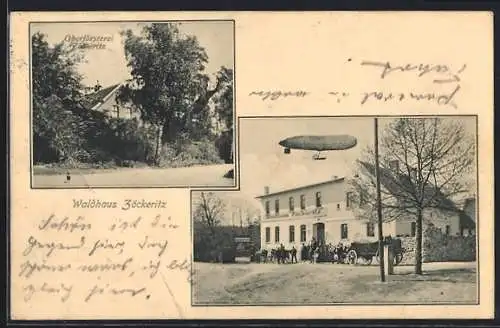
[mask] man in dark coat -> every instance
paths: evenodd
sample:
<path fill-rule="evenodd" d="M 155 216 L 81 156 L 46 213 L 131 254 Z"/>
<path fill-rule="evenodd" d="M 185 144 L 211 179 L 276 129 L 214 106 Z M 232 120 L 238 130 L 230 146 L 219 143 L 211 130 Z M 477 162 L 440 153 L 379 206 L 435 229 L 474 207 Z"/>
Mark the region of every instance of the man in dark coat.
<path fill-rule="evenodd" d="M 283 244 L 280 244 L 279 253 L 281 260 L 281 264 L 286 263 L 286 253 L 285 248 Z"/>
<path fill-rule="evenodd" d="M 298 263 L 297 258 L 297 251 L 295 247 L 293 246 L 292 245 L 291 254 L 291 261 L 292 265 L 294 263 L 294 259 L 295 259 L 295 263 Z"/>

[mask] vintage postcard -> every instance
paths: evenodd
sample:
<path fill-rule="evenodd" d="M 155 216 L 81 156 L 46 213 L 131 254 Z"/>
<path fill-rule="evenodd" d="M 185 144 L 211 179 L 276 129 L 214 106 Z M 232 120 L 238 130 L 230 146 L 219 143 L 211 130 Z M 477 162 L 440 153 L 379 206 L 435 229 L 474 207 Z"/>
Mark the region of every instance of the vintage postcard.
<path fill-rule="evenodd" d="M 493 14 L 486 12 L 191 12 L 13 12 L 10 27 L 10 250 L 10 320 L 261 319 L 492 318 L 494 310 L 493 93 Z"/>

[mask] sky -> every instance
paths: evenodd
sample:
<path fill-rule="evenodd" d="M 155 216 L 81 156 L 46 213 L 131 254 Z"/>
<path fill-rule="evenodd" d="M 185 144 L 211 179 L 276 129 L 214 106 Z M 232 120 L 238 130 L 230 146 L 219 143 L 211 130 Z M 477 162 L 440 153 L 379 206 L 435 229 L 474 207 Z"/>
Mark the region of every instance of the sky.
<path fill-rule="evenodd" d="M 268 119 L 256 118 L 240 120 L 240 149 L 241 189 L 254 197 L 262 194 L 265 186 L 269 186 L 271 192 L 327 180 L 335 176 L 341 177 L 351 174 L 356 159 L 360 157 L 366 147 L 373 145 L 374 135 L 374 122 L 372 118 L 359 117 L 355 118 L 278 118 Z M 290 154 L 284 154 L 282 147 L 278 145 L 280 140 L 297 135 L 334 135 L 336 134 L 347 134 L 356 137 L 357 145 L 351 149 L 336 151 L 328 151 L 321 153 L 326 156 L 326 160 L 313 160 L 314 151 L 292 149 Z M 388 122 L 379 121 L 380 127 Z"/>
<path fill-rule="evenodd" d="M 231 222 L 231 213 L 238 207 L 262 209 L 262 205 L 255 197 L 263 195 L 265 186 L 269 186 L 271 193 L 295 187 L 324 181 L 330 179 L 334 176 L 341 177 L 352 177 L 355 161 L 361 158 L 364 150 L 368 147 L 373 148 L 374 142 L 374 121 L 372 117 L 317 118 L 298 117 L 290 118 L 275 118 L 246 118 L 240 119 L 239 130 L 240 167 L 240 191 L 217 193 L 229 203 L 224 219 L 226 223 Z M 347 134 L 353 136 L 357 139 L 357 145 L 349 150 L 331 151 L 322 152 L 328 159 L 319 161 L 311 159 L 315 151 L 304 151 L 292 149 L 290 154 L 286 155 L 278 142 L 286 138 L 297 135 L 331 135 L 333 134 Z M 475 132 L 475 119 L 462 119 L 467 131 L 473 136 Z M 379 135 L 382 135 L 384 128 L 395 118 L 379 118 Z M 238 213 L 236 209 L 236 224 L 239 224 Z"/>
<path fill-rule="evenodd" d="M 144 23 L 130 22 L 104 22 L 100 23 L 31 23 L 31 33 L 41 32 L 47 35 L 47 41 L 52 45 L 63 41 L 68 35 L 81 36 L 87 35 L 94 36 L 112 37 L 112 41 L 105 42 L 106 49 L 91 49 L 85 51 L 86 63 L 79 65 L 79 72 L 84 75 L 83 83 L 87 86 L 93 86 L 98 81 L 104 87 L 122 82 L 130 77 L 124 52 L 122 39 L 119 33 L 123 30 L 131 29 L 138 34 Z M 198 38 L 200 45 L 204 47 L 209 58 L 205 71 L 215 81 L 215 73 L 223 66 L 234 68 L 234 38 L 233 21 L 207 21 L 205 22 L 183 22 L 179 27 L 182 33 L 189 35 L 194 35 Z"/>

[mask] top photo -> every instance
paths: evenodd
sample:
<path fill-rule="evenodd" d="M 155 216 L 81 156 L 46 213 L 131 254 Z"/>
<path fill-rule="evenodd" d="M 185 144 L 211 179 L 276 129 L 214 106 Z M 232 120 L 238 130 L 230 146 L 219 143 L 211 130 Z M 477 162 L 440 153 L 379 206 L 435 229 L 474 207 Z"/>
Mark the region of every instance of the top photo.
<path fill-rule="evenodd" d="M 237 168 L 234 99 L 234 20 L 205 20 L 201 21 L 125 22 L 30 22 L 31 134 L 31 187 L 35 189 L 74 188 L 115 188 L 236 187 Z"/>

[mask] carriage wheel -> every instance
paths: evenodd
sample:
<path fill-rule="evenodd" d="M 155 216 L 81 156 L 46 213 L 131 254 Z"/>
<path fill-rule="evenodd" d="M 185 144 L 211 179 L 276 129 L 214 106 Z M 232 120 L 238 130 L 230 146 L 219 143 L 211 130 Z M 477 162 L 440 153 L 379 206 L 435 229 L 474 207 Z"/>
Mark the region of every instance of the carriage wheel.
<path fill-rule="evenodd" d="M 354 250 L 350 250 L 347 254 L 347 258 L 348 264 L 356 264 L 357 262 L 358 257 L 356 251 Z"/>

